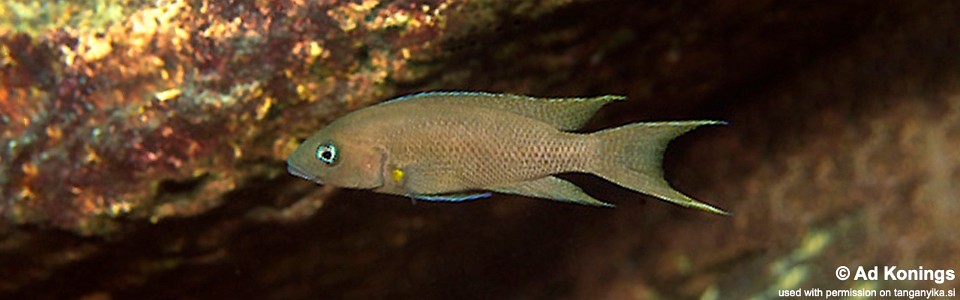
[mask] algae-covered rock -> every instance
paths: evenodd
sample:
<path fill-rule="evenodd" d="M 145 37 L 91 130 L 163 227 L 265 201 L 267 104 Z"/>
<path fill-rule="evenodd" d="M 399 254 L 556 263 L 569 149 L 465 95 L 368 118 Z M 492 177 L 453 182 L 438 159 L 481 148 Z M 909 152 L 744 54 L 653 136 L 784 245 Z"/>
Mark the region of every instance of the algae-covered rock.
<path fill-rule="evenodd" d="M 460 12 L 460 3 L 443 1 L 414 2 L 348 1 L 97 1 L 48 3 L 4 1 L 0 29 L 3 71 L 0 75 L 0 119 L 3 123 L 0 188 L 0 213 L 8 222 L 52 226 L 86 234 L 102 234 L 116 229 L 118 218 L 148 219 L 154 223 L 166 217 L 196 215 L 219 205 L 224 194 L 253 177 L 273 177 L 283 173 L 282 162 L 298 139 L 338 115 L 392 94 L 396 80 L 412 80 L 422 76 L 407 66 L 412 59 L 431 56 L 445 30 L 453 26 L 481 26 L 491 18 L 472 18 L 472 12 Z M 451 15 L 463 15 L 461 19 L 449 21 Z"/>

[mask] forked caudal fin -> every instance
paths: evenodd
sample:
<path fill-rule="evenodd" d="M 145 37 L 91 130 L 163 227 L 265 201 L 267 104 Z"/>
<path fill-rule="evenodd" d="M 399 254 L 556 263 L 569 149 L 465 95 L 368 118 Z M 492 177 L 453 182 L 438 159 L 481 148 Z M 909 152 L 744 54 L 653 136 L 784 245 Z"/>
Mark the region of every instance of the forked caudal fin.
<path fill-rule="evenodd" d="M 729 214 L 720 209 L 694 199 L 672 188 L 663 177 L 662 166 L 662 157 L 668 143 L 673 139 L 700 126 L 727 124 L 722 121 L 702 120 L 689 121 L 636 123 L 597 132 L 592 134 L 601 140 L 598 155 L 599 161 L 593 164 L 595 174 L 619 185 L 639 192 L 654 196 L 685 207 L 689 207 L 723 215 Z"/>

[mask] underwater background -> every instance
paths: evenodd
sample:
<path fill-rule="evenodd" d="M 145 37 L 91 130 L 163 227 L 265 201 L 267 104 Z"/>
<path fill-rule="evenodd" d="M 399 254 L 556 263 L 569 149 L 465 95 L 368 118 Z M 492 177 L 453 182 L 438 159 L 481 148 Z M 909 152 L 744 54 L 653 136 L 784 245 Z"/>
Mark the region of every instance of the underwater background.
<path fill-rule="evenodd" d="M 956 289 L 960 280 L 838 280 L 837 267 L 960 270 L 960 48 L 960 3 L 949 1 L 629 1 L 511 0 L 507 1 L 113 0 L 51 1 L 0 0 L 0 299 L 172 299 L 770 299 L 789 289 Z M 667 150 L 664 167 L 668 181 L 679 190 L 734 214 L 724 217 L 678 207 L 584 174 L 566 175 L 589 194 L 618 205 L 614 210 L 505 195 L 463 204 L 412 202 L 406 198 L 318 186 L 287 174 L 284 161 L 303 138 L 345 113 L 400 95 L 431 90 L 506 92 L 544 97 L 626 95 L 629 100 L 608 105 L 587 125 L 586 132 L 639 121 L 725 119 L 730 125 L 698 129 L 675 140 Z"/>

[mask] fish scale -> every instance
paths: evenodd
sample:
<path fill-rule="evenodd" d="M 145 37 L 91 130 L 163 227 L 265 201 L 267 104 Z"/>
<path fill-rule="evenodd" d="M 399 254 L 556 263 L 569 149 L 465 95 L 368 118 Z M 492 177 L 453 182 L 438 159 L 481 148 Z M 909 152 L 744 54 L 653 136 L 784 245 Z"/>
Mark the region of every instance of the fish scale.
<path fill-rule="evenodd" d="M 428 122 L 446 129 L 442 131 L 435 131 L 432 126 L 414 125 L 401 129 L 382 142 L 388 149 L 395 148 L 403 151 L 390 151 L 396 154 L 395 161 L 396 167 L 401 168 L 415 164 L 432 165 L 436 168 L 451 169 L 459 175 L 452 179 L 460 182 L 467 189 L 480 189 L 488 185 L 540 177 L 553 173 L 572 171 L 575 164 L 583 156 L 568 152 L 584 142 L 582 137 L 574 136 L 554 130 L 541 122 L 529 121 L 542 124 L 524 124 L 520 126 L 507 126 L 503 123 L 491 122 L 489 118 L 478 117 L 452 117 L 442 116 Z M 533 153 L 540 153 L 544 158 L 537 162 L 526 158 Z M 509 143 L 504 141 L 503 136 L 510 136 Z M 566 135 L 567 139 L 559 139 L 560 135 Z M 481 131 L 474 128 L 486 128 Z M 446 186 L 449 182 L 439 184 Z"/>
<path fill-rule="evenodd" d="M 603 96 L 591 98 L 538 98 L 506 94 L 449 92 L 431 92 L 402 97 L 350 113 L 316 132 L 291 154 L 287 161 L 291 174 L 316 182 L 347 188 L 368 189 L 376 192 L 407 196 L 428 201 L 459 201 L 479 199 L 488 196 L 490 191 L 596 206 L 613 206 L 590 196 L 575 185 L 554 176 L 560 173 L 574 172 L 591 173 L 624 187 L 681 205 L 720 214 L 725 212 L 673 189 L 662 176 L 661 159 L 669 140 L 700 126 L 724 123 L 707 120 L 635 123 L 587 134 L 568 132 L 581 128 L 598 109 L 609 102 L 625 99 L 619 96 Z"/>

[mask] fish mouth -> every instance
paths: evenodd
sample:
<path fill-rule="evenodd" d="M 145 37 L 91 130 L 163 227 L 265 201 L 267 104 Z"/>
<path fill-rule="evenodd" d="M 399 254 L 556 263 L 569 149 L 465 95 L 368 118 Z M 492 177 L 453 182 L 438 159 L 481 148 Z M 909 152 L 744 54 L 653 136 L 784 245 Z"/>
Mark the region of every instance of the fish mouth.
<path fill-rule="evenodd" d="M 287 169 L 289 173 L 295 176 L 314 182 L 318 184 L 322 184 L 322 181 L 317 178 L 314 177 L 309 175 L 305 172 L 300 169 L 296 166 L 288 163 L 287 165 Z"/>

